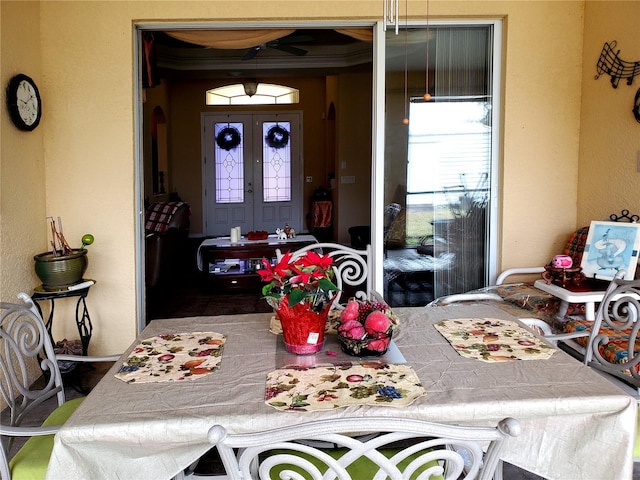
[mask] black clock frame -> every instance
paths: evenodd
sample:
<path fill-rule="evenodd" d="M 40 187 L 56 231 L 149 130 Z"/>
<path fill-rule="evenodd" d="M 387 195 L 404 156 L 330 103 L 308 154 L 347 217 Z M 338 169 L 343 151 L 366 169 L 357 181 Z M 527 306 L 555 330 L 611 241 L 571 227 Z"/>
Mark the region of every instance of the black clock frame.
<path fill-rule="evenodd" d="M 32 131 L 39 125 L 42 114 L 42 103 L 40 94 L 37 86 L 33 79 L 26 75 L 22 74 L 18 74 L 11 79 L 7 87 L 6 93 L 7 105 L 10 117 L 17 128 L 24 131 Z M 20 115 L 18 108 L 17 95 L 17 89 L 21 81 L 27 81 L 33 86 L 38 104 L 38 109 L 37 116 L 34 122 L 30 125 L 26 124 Z"/>

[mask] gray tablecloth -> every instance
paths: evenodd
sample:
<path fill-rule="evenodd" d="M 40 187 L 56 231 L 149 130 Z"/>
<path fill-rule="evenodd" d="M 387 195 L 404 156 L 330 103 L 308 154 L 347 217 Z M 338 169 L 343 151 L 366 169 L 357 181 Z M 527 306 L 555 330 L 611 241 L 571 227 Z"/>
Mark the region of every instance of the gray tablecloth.
<path fill-rule="evenodd" d="M 280 412 L 265 404 L 263 398 L 266 374 L 277 367 L 277 347 L 282 337 L 268 333 L 270 314 L 154 320 L 140 335 L 140 339 L 167 332 L 214 331 L 227 335 L 221 370 L 191 382 L 127 384 L 112 376 L 120 362 L 104 377 L 57 435 L 47 478 L 51 480 L 135 478 L 140 480 L 170 478 L 209 450 L 207 429 L 218 422 L 232 432 L 249 432 L 323 418 L 377 415 L 403 416 L 443 422 L 490 425 L 509 415 L 521 421 L 524 434 L 508 441 L 503 459 L 550 479 L 601 480 L 631 478 L 637 407 L 635 401 L 592 370 L 559 350 L 548 360 L 538 360 L 486 363 L 461 357 L 435 329 L 432 324 L 441 319 L 477 317 L 514 319 L 503 311 L 491 306 L 456 306 L 452 307 L 396 308 L 401 324 L 395 339 L 408 364 L 414 368 L 428 393 L 407 407 L 357 406 L 317 412 Z"/>

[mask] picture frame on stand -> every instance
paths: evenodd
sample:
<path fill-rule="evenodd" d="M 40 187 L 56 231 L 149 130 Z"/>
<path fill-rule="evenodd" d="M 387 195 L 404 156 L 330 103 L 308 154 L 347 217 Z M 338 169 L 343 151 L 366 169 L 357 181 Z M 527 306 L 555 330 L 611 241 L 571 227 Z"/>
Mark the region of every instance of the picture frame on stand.
<path fill-rule="evenodd" d="M 603 221 L 591 221 L 581 265 L 583 273 L 587 278 L 601 280 L 612 280 L 617 272 L 624 269 L 626 273 L 624 279 L 629 280 L 634 280 L 640 248 L 640 223 L 626 223 Z"/>

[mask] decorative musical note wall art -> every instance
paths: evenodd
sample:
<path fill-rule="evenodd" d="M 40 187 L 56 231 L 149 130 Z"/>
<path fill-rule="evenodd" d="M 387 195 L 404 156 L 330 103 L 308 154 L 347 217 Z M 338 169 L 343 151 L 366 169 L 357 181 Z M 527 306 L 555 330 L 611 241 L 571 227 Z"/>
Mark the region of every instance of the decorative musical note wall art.
<path fill-rule="evenodd" d="M 635 76 L 640 75 L 640 61 L 630 62 L 622 60 L 619 56 L 620 50 L 614 53 L 614 49 L 617 44 L 615 40 L 609 43 L 605 42 L 597 64 L 597 74 L 595 77 L 596 81 L 601 75 L 605 73 L 611 76 L 611 83 L 613 87 L 617 89 L 620 79 L 626 79 L 627 85 L 631 85 Z"/>

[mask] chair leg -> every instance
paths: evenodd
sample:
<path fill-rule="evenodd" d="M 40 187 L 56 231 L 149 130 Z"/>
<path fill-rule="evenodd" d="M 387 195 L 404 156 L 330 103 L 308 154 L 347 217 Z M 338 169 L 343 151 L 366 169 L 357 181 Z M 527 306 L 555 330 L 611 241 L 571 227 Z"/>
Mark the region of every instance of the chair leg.
<path fill-rule="evenodd" d="M 497 467 L 494 474 L 493 480 L 503 480 L 503 469 L 504 465 L 502 460 L 499 460 Z"/>

